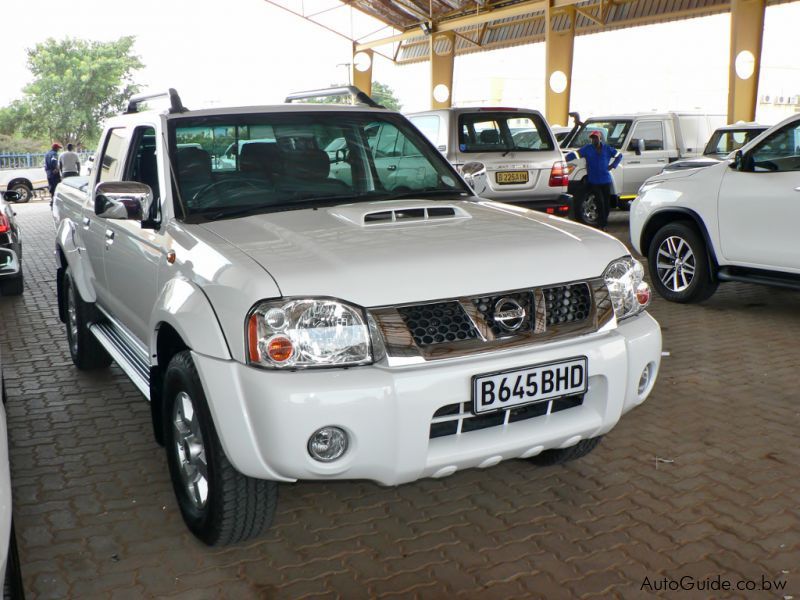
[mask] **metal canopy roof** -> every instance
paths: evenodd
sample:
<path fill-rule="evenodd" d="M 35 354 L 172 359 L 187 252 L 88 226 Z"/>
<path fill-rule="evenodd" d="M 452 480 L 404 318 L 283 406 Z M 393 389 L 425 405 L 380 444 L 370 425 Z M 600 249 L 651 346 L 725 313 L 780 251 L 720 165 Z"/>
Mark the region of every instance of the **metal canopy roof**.
<path fill-rule="evenodd" d="M 545 41 L 545 16 L 548 4 L 555 13 L 553 24 L 555 31 L 566 29 L 569 23 L 567 14 L 559 9 L 574 8 L 576 19 L 576 36 L 611 30 L 723 13 L 730 11 L 730 0 L 339 0 L 338 7 L 350 7 L 384 23 L 388 28 L 361 38 L 354 38 L 333 27 L 320 23 L 315 17 L 334 8 L 308 13 L 303 2 L 300 9 L 290 0 L 264 0 L 323 26 L 353 41 L 357 51 L 370 48 L 399 63 L 419 62 L 429 58 L 429 36 L 437 32 L 452 31 L 456 34 L 456 55 Z M 783 4 L 794 0 L 767 0 L 767 5 Z"/>

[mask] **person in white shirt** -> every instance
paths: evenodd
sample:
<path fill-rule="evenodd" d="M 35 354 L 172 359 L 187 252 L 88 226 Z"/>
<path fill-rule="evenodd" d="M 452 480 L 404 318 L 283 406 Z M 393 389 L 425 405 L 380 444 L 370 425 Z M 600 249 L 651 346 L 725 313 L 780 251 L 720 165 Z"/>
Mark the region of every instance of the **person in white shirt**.
<path fill-rule="evenodd" d="M 80 162 L 78 154 L 73 151 L 73 144 L 67 144 L 67 151 L 61 154 L 58 159 L 59 169 L 60 169 L 62 178 L 80 175 Z"/>

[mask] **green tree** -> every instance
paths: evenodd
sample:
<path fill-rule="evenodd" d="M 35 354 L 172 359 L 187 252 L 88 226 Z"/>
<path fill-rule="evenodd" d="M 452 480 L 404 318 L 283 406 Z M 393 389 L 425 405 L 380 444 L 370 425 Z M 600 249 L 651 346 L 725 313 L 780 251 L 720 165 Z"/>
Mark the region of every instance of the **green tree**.
<path fill-rule="evenodd" d="M 398 111 L 402 109 L 402 105 L 396 96 L 394 90 L 389 86 L 377 81 L 373 81 L 372 86 L 372 92 L 370 95 L 375 101 L 389 109 Z M 323 98 L 317 101 L 321 103 L 338 104 L 350 104 L 350 98 L 346 96 L 335 96 Z M 346 84 L 341 83 L 332 85 L 332 87 L 339 87 L 346 86 Z"/>
<path fill-rule="evenodd" d="M 45 136 L 54 141 L 83 145 L 92 143 L 99 137 L 102 121 L 124 109 L 125 100 L 139 89 L 133 82 L 133 72 L 144 67 L 138 56 L 132 53 L 135 37 L 125 36 L 115 41 L 99 42 L 68 38 L 60 41 L 51 38 L 27 51 L 27 64 L 35 79 L 24 90 L 23 108 L 17 108 L 17 114 L 28 113 L 20 128 L 22 135 Z"/>

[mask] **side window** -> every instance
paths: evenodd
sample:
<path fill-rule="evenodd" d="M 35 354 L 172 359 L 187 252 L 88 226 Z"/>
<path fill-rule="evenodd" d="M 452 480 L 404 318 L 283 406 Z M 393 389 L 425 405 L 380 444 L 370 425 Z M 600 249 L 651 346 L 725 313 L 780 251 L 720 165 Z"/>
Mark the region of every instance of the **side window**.
<path fill-rule="evenodd" d="M 133 136 L 133 141 L 126 171 L 125 180 L 134 181 L 146 184 L 152 189 L 154 198 L 159 199 L 159 187 L 156 152 L 156 138 L 155 129 L 149 125 L 135 129 Z"/>
<path fill-rule="evenodd" d="M 794 123 L 770 135 L 750 153 L 755 171 L 800 171 L 800 124 Z"/>
<path fill-rule="evenodd" d="M 644 149 L 647 151 L 660 150 L 664 150 L 664 143 L 663 126 L 660 121 L 642 121 L 637 124 L 633 134 L 633 141 L 640 139 L 644 140 Z"/>
<path fill-rule="evenodd" d="M 99 162 L 100 170 L 98 177 L 98 182 L 112 181 L 116 181 L 120 180 L 121 170 L 121 160 L 125 151 L 126 135 L 126 130 L 123 128 L 117 128 L 110 131 L 106 141 L 102 156 Z"/>

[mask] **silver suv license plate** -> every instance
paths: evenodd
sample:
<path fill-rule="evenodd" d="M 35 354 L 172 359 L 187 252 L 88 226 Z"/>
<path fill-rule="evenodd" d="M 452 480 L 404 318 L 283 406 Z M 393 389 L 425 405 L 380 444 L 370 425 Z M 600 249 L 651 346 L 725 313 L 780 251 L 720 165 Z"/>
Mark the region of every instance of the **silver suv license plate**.
<path fill-rule="evenodd" d="M 576 357 L 571 359 L 482 375 L 472 376 L 474 414 L 480 414 L 521 405 L 534 403 L 570 395 L 585 393 L 588 385 L 588 359 L 584 357 Z"/>

